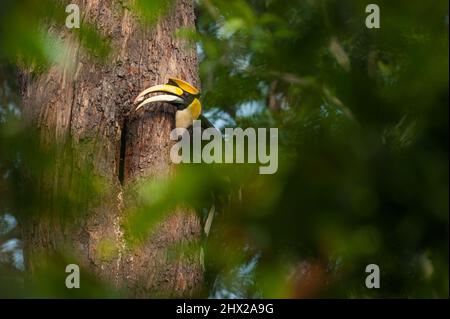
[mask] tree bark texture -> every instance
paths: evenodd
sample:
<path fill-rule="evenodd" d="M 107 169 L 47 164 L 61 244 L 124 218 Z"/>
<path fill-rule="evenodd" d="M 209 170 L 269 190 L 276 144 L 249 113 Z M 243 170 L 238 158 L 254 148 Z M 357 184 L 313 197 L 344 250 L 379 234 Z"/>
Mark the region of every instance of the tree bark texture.
<path fill-rule="evenodd" d="M 175 244 L 200 242 L 201 228 L 199 217 L 191 209 L 181 208 L 169 215 L 145 241 L 135 249 L 127 245 L 122 224 L 128 205 L 133 205 L 132 199 L 124 199 L 122 191 L 139 179 L 150 180 L 167 177 L 172 171 L 169 154 L 172 143 L 168 137 L 174 125 L 174 107 L 163 103 L 150 111 L 136 112 L 132 109 L 132 101 L 142 89 L 152 85 L 166 83 L 169 76 L 176 76 L 199 86 L 196 50 L 174 35 L 175 31 L 183 27 L 195 28 L 195 18 L 192 0 L 176 0 L 170 10 L 151 27 L 139 23 L 137 18 L 122 1 L 81 0 L 72 2 L 79 4 L 83 23 L 88 22 L 98 27 L 104 37 L 110 40 L 114 51 L 106 63 L 100 63 L 87 53 L 74 40 L 66 53 L 66 58 L 74 66 L 62 69 L 55 66 L 37 77 L 25 75 L 22 83 L 25 115 L 38 129 L 42 144 L 69 145 L 70 153 L 64 146 L 64 155 L 59 158 L 53 175 L 42 190 L 57 193 L 60 183 L 70 184 L 70 176 L 76 175 L 79 165 L 89 165 L 92 172 L 106 179 L 110 190 L 100 201 L 101 205 L 90 205 L 85 215 L 69 225 L 62 222 L 58 211 L 35 217 L 23 227 L 26 265 L 32 274 L 35 264 L 34 256 L 46 251 L 63 249 L 68 246 L 75 251 L 82 264 L 98 276 L 119 288 L 126 288 L 131 296 L 138 297 L 171 296 L 192 296 L 200 289 L 203 279 L 203 272 L 199 253 L 175 259 L 167 257 L 167 248 Z M 74 38 L 69 29 L 53 26 L 51 32 L 69 41 Z M 112 256 L 106 257 L 101 253 L 101 245 L 106 240 L 118 250 Z M 121 164 L 121 153 L 125 153 L 123 166 Z M 124 175 L 118 180 L 122 166 Z"/>

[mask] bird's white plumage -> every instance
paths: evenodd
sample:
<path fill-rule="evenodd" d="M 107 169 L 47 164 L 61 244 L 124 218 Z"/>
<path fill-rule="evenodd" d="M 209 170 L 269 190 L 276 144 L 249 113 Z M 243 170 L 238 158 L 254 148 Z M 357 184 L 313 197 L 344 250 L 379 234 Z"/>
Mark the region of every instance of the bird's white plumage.
<path fill-rule="evenodd" d="M 192 125 L 192 123 L 194 119 L 190 110 L 186 108 L 185 110 L 179 111 L 176 112 L 176 127 L 179 128 L 187 128 Z"/>

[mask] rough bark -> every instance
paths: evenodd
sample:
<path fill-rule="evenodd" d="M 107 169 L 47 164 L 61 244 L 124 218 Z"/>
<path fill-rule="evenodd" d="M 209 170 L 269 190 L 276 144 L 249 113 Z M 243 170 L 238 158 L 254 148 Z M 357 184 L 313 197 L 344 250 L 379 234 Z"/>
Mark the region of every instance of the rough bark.
<path fill-rule="evenodd" d="M 32 272 L 36 253 L 61 249 L 68 246 L 74 249 L 79 260 L 96 275 L 118 287 L 126 287 L 132 296 L 140 297 L 193 295 L 201 287 L 203 275 L 199 255 L 187 256 L 175 260 L 167 258 L 167 248 L 174 244 L 200 241 L 201 228 L 198 216 L 190 209 L 180 209 L 165 220 L 145 243 L 135 250 L 127 246 L 121 226 L 127 206 L 134 204 L 123 200 L 122 189 L 127 185 L 139 179 L 165 178 L 171 171 L 169 155 L 171 143 L 169 134 L 174 125 L 174 108 L 164 103 L 150 111 L 137 114 L 131 110 L 133 98 L 145 87 L 166 82 L 169 76 L 176 76 L 198 85 L 198 69 L 195 49 L 187 47 L 185 42 L 175 37 L 173 32 L 182 27 L 194 27 L 194 11 L 192 0 L 176 0 L 169 12 L 160 19 L 153 27 L 143 26 L 127 7 L 118 1 L 74 1 L 80 5 L 82 20 L 96 25 L 105 37 L 111 40 L 114 52 L 106 64 L 96 61 L 74 41 L 67 53 L 67 61 L 73 61 L 73 68 L 67 67 L 62 70 L 56 66 L 36 78 L 25 76 L 23 82 L 24 114 L 39 129 L 42 145 L 55 143 L 62 145 L 59 159 L 49 185 L 43 186 L 43 191 L 57 192 L 58 183 L 70 183 L 70 177 L 77 173 L 79 166 L 89 164 L 92 172 L 107 180 L 110 192 L 100 199 L 101 205 L 89 205 L 87 212 L 69 226 L 62 222 L 58 211 L 36 216 L 24 228 L 25 259 L 28 269 Z M 117 248 L 117 253 L 107 257 L 102 255 L 100 247 L 105 240 Z M 51 30 L 68 41 L 73 38 L 71 31 L 61 27 Z M 121 164 L 121 148 L 125 147 L 123 182 L 119 180 Z"/>

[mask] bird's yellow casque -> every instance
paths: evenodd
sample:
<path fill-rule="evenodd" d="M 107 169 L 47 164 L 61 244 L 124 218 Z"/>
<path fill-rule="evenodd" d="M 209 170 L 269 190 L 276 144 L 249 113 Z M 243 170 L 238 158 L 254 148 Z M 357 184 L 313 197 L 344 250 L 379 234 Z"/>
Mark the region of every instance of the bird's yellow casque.
<path fill-rule="evenodd" d="M 176 78 L 170 77 L 167 84 L 160 85 L 156 85 L 146 89 L 139 94 L 134 101 L 134 104 L 138 104 L 136 110 L 140 109 L 141 107 L 151 103 L 160 102 L 166 102 L 175 105 L 177 108 L 175 123 L 177 128 L 187 128 L 192 125 L 193 121 L 198 119 L 202 120 L 202 125 L 211 126 L 211 124 L 207 119 L 202 116 L 202 107 L 199 98 L 200 93 L 198 89 L 185 81 Z M 148 95 L 154 93 L 164 93 L 162 94 L 148 97 Z"/>

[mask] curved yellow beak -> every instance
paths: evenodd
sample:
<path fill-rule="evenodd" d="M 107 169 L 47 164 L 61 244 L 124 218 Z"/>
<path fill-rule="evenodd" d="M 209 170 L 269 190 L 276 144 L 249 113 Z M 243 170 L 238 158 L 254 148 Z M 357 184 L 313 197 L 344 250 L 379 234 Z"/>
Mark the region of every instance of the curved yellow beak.
<path fill-rule="evenodd" d="M 140 103 L 136 108 L 136 110 L 145 105 L 149 103 L 156 102 L 182 103 L 185 101 L 180 97 L 183 95 L 183 91 L 181 88 L 171 85 L 165 84 L 163 85 L 156 85 L 144 90 L 138 95 L 134 101 L 134 104 Z M 145 99 L 145 96 L 151 93 L 159 93 L 157 92 L 165 93 L 169 93 L 155 96 Z"/>

